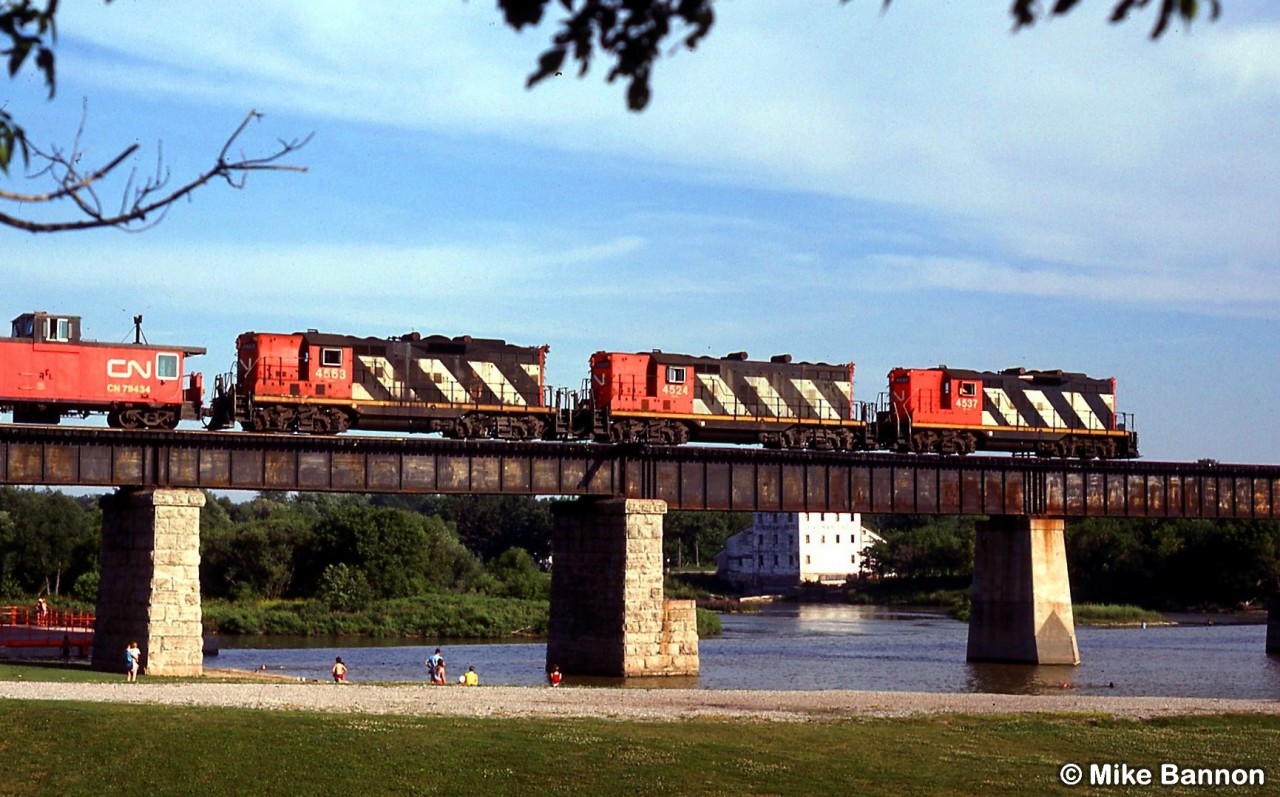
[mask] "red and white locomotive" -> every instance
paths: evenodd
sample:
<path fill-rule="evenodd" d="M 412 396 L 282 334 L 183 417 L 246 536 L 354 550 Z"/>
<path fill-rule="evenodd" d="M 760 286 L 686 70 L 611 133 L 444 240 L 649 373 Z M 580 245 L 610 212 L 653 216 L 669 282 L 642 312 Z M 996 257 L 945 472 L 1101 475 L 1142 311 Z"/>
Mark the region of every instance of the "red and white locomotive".
<path fill-rule="evenodd" d="M 456 439 L 551 440 L 676 445 L 689 442 L 760 445 L 770 448 L 950 454 L 997 451 L 1089 459 L 1138 457 L 1131 416 L 1116 412 L 1115 379 L 1096 379 L 1074 372 L 1013 370 L 982 372 L 947 368 L 894 368 L 887 389 L 875 406 L 854 400 L 854 364 L 793 362 L 788 354 L 753 362 L 744 352 L 718 358 L 661 352 L 598 351 L 591 357 L 589 375 L 580 393 L 546 386 L 546 346 L 521 346 L 494 339 L 410 334 L 386 339 L 317 332 L 273 333 L 245 332 L 237 338 L 235 372 L 217 378 L 208 408 L 203 406 L 200 374 L 184 375 L 185 357 L 205 353 L 202 348 L 81 342 L 78 317 L 31 312 L 15 319 L 12 338 L 0 339 L 0 411 L 11 410 L 17 423 L 57 423 L 62 416 L 105 412 L 111 427 L 173 429 L 180 419 L 205 418 L 210 430 L 233 428 L 269 433 L 333 434 L 351 430 L 437 433 Z"/>
<path fill-rule="evenodd" d="M 546 437 L 555 419 L 546 397 L 544 378 L 547 347 L 516 346 L 501 340 L 411 334 L 385 339 L 338 335 L 311 331 L 288 334 L 247 332 L 237 338 L 236 373 L 216 379 L 210 410 L 210 429 L 221 429 L 239 423 L 244 429 L 263 432 L 339 433 L 346 430 L 435 432 L 454 438 L 540 439 Z"/>
<path fill-rule="evenodd" d="M 960 454 L 982 451 L 1030 452 L 1043 456 L 1094 458 L 1137 457 L 1137 435 L 1130 430 L 1131 417 L 1115 412 L 1115 379 L 1094 379 L 1079 373 L 1009 369 L 998 372 L 980 372 L 939 367 L 928 369 L 894 368 L 890 373 L 887 405 L 876 416 L 876 443 L 890 451 Z"/>
<path fill-rule="evenodd" d="M 105 413 L 109 427 L 140 429 L 174 429 L 180 420 L 195 420 L 201 418 L 203 388 L 200 373 L 185 374 L 185 358 L 206 353 L 204 348 L 189 346 L 154 346 L 142 342 L 139 330 L 133 344 L 116 344 L 81 339 L 80 317 L 42 312 L 20 314 L 12 323 L 11 336 L 0 339 L 0 411 L 12 411 L 15 423 L 58 423 L 63 416 Z M 135 318 L 135 327 L 141 323 L 141 316 Z"/>
<path fill-rule="evenodd" d="M 575 425 L 578 435 L 611 442 L 640 442 L 671 445 L 689 442 L 759 444 L 773 448 L 809 448 L 821 450 L 858 450 L 866 448 L 866 425 L 857 414 L 853 398 L 854 364 L 793 363 L 789 355 L 776 356 L 767 361 L 751 361 L 743 351 L 718 359 L 660 352 L 634 353 L 599 351 L 591 357 L 587 411 Z"/>

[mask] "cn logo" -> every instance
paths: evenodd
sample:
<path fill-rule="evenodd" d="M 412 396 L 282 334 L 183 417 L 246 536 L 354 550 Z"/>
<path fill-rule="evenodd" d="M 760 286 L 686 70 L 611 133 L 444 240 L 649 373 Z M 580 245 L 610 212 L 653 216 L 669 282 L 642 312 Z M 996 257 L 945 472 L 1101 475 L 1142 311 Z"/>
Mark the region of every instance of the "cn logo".
<path fill-rule="evenodd" d="M 108 359 L 107 364 L 107 373 L 110 378 L 117 379 L 128 379 L 135 376 L 145 379 L 150 379 L 152 375 L 152 364 L 148 362 L 139 362 L 134 360 L 118 359 Z"/>

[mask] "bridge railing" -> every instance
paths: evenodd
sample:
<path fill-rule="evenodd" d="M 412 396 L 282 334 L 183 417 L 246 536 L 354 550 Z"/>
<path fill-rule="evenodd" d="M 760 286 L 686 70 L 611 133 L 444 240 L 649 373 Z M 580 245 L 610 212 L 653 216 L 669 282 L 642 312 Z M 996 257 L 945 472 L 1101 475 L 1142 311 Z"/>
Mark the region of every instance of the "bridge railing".
<path fill-rule="evenodd" d="M 15 626 L 69 630 L 93 631 L 95 618 L 92 613 L 76 610 L 50 609 L 42 613 L 33 607 L 12 605 L 0 607 L 0 626 Z"/>

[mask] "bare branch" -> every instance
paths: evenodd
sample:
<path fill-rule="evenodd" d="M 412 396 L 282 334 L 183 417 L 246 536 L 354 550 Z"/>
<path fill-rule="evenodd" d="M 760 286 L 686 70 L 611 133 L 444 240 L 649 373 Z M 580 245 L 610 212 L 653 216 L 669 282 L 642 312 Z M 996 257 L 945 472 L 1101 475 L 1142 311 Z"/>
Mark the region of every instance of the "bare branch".
<path fill-rule="evenodd" d="M 0 224 L 34 233 L 59 232 L 110 227 L 131 231 L 149 229 L 162 220 L 172 205 L 213 180 L 221 178 L 233 188 L 243 188 L 249 171 L 307 172 L 307 167 L 278 162 L 308 144 L 314 134 L 291 140 L 277 139 L 277 148 L 263 156 L 232 158 L 229 154 L 250 123 L 262 119 L 263 113 L 251 110 L 224 143 L 212 167 L 177 188 L 168 191 L 170 175 L 164 164 L 162 152 L 158 152 L 155 174 L 138 183 L 136 172 L 130 172 L 123 189 L 119 211 L 106 214 L 97 193 L 101 183 L 140 148 L 137 144 L 131 145 L 104 165 L 89 172 L 82 172 L 78 164 L 82 158 L 80 142 L 83 131 L 83 119 L 71 148 L 66 151 L 55 148 L 47 152 L 31 147 L 32 158 L 45 164 L 34 176 L 48 175 L 58 184 L 57 189 L 46 193 L 19 193 L 0 191 L 0 199 L 19 204 L 46 204 L 67 199 L 76 206 L 83 218 L 57 222 L 42 222 L 0 212 Z"/>

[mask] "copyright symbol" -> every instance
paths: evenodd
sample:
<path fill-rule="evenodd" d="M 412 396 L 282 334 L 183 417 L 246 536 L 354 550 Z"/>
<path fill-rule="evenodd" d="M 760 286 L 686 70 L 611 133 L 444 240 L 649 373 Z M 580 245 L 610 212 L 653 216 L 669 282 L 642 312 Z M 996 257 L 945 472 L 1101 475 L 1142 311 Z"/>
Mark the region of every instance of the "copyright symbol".
<path fill-rule="evenodd" d="M 1065 785 L 1070 786 L 1078 785 L 1082 779 L 1082 770 L 1079 765 L 1072 763 L 1068 763 L 1061 767 L 1059 774 L 1060 781 Z"/>

